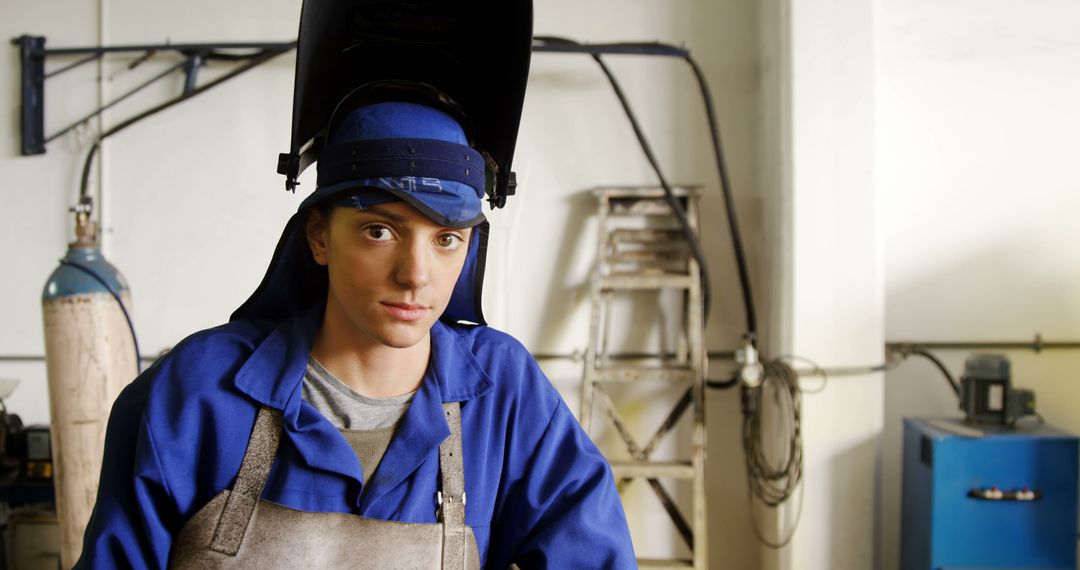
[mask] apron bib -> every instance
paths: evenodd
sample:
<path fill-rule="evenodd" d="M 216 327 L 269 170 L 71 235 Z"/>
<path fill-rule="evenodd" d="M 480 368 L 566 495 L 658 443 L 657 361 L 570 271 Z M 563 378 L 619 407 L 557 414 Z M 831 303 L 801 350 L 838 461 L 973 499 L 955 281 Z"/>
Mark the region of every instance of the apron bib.
<path fill-rule="evenodd" d="M 451 434 L 439 447 L 441 482 L 438 523 L 410 523 L 372 519 L 350 514 L 298 511 L 260 498 L 279 444 L 282 430 L 281 412 L 264 407 L 260 408 L 236 481 L 231 490 L 224 490 L 196 513 L 181 529 L 170 554 L 169 569 L 242 568 L 289 569 L 321 567 L 399 569 L 432 568 L 475 570 L 480 568 L 478 549 L 472 529 L 464 524 L 464 476 L 459 402 L 443 404 Z"/>

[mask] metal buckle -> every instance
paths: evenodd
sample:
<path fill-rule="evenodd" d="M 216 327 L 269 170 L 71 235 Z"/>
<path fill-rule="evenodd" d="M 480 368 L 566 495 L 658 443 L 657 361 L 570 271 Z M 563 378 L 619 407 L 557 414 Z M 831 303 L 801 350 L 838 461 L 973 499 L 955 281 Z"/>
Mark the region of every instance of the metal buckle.
<path fill-rule="evenodd" d="M 442 492 L 438 490 L 437 495 L 437 504 L 441 507 L 444 503 L 444 496 Z M 467 495 L 463 492 L 461 499 L 461 502 L 463 506 L 467 504 Z M 454 497 L 450 496 L 446 496 L 445 500 L 448 502 L 452 502 Z"/>

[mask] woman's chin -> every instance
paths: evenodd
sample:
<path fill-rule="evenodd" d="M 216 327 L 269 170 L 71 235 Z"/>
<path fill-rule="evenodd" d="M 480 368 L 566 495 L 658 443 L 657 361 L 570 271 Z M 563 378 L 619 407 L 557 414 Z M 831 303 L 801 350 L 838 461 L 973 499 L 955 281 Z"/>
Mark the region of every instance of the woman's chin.
<path fill-rule="evenodd" d="M 399 349 L 406 349 L 414 347 L 428 336 L 433 323 L 413 322 L 407 323 L 394 323 L 381 329 L 376 336 L 376 340 L 387 347 Z"/>

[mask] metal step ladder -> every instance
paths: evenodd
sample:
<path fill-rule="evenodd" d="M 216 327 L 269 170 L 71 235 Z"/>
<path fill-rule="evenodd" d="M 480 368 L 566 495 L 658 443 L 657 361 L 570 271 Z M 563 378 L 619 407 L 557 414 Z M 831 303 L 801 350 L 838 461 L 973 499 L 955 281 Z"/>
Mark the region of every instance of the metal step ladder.
<path fill-rule="evenodd" d="M 587 433 L 591 429 L 594 404 L 603 410 L 624 443 L 632 461 L 609 461 L 621 490 L 630 480 L 643 479 L 650 485 L 693 555 L 691 559 L 673 560 L 638 559 L 640 568 L 707 568 L 707 544 L 704 476 L 705 448 L 703 315 L 699 268 L 665 198 L 662 187 L 619 187 L 594 190 L 598 203 L 598 235 L 596 261 L 590 290 L 592 312 L 582 387 L 580 420 Z M 608 352 L 614 296 L 640 290 L 674 290 L 682 292 L 681 324 L 674 353 L 661 347 L 660 352 L 632 360 L 618 358 L 623 355 Z M 672 390 L 681 390 L 683 394 L 647 443 L 640 446 L 605 386 L 613 384 L 643 382 L 670 384 Z M 654 450 L 681 418 L 692 409 L 690 456 L 669 462 L 651 460 Z M 673 192 L 682 205 L 691 228 L 698 234 L 698 191 L 696 187 L 674 187 Z M 689 481 L 692 486 L 692 513 L 688 520 L 661 480 Z"/>

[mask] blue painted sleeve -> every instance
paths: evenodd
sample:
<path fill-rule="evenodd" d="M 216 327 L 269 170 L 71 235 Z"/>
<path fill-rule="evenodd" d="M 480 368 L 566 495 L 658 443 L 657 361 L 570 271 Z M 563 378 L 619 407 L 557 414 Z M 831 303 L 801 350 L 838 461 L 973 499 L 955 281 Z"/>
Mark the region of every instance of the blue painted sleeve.
<path fill-rule="evenodd" d="M 617 569 L 637 567 L 625 515 L 609 465 L 561 399 L 548 425 L 529 461 L 524 484 L 518 486 L 516 499 L 526 506 L 515 511 L 526 514 L 523 518 L 525 534 L 517 550 L 516 563 L 522 568 L 578 568 Z"/>
<path fill-rule="evenodd" d="M 82 555 L 74 568 L 165 568 L 174 533 L 179 529 L 179 518 L 160 464 L 152 435 L 144 414 L 153 372 L 147 371 L 123 391 L 112 408 L 107 429 L 103 463 L 95 507 L 84 536 Z"/>

